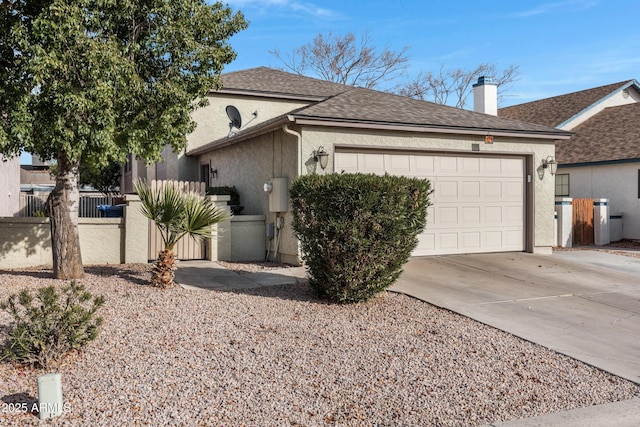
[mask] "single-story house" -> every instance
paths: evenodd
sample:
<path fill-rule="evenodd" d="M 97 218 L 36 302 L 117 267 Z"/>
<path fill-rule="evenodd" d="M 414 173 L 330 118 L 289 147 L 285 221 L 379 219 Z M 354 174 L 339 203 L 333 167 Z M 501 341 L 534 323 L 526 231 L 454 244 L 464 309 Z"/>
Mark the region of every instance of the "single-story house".
<path fill-rule="evenodd" d="M 565 130 L 574 133 L 570 140 L 556 143 L 556 159 L 559 163 L 556 175 L 555 195 L 576 198 L 609 199 L 609 212 L 615 216 L 623 215 L 622 238 L 640 239 L 640 128 L 635 126 L 640 120 L 640 84 L 635 80 L 626 81 L 500 109 L 499 117 L 526 121 Z"/>
<path fill-rule="evenodd" d="M 193 113 L 198 128 L 188 137 L 188 146 L 185 153 L 165 159 L 166 165 L 159 169 L 165 178 L 202 180 L 213 186 L 235 186 L 239 192 L 244 214 L 265 215 L 267 224 L 283 225 L 280 238 L 268 240 L 265 252 L 277 251 L 282 261 L 294 263 L 298 261 L 298 243 L 292 232 L 287 203 L 278 203 L 278 197 L 295 178 L 304 174 L 342 172 L 386 173 L 428 178 L 433 184 L 432 206 L 428 210 L 428 224 L 413 255 L 516 251 L 550 253 L 554 242 L 554 178 L 542 164 L 555 156 L 555 141 L 570 138 L 570 133 L 550 127 L 497 117 L 496 85 L 482 78 L 475 87 L 477 108 L 474 112 L 372 90 L 342 85 L 263 67 L 223 74 L 223 89 L 209 93 L 210 105 Z M 270 194 L 265 193 L 266 183 L 274 186 Z M 166 170 L 177 169 L 177 175 L 168 176 Z M 157 168 L 146 177 L 158 177 Z"/>

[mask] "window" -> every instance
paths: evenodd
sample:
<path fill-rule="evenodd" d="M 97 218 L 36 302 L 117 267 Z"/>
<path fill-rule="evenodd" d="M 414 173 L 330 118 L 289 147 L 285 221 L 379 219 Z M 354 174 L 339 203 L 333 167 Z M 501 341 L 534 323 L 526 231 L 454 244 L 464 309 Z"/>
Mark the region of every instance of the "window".
<path fill-rule="evenodd" d="M 555 196 L 562 196 L 569 197 L 569 174 L 555 174 Z M 639 172 L 640 175 L 640 169 Z"/>

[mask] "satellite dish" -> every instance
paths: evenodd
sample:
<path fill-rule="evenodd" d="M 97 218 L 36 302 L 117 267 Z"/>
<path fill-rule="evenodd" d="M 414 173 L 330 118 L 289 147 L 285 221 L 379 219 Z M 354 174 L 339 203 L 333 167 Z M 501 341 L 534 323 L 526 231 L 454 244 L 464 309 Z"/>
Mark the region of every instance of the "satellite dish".
<path fill-rule="evenodd" d="M 229 136 L 231 136 L 234 127 L 240 130 L 242 123 L 242 121 L 240 113 L 236 107 L 232 105 L 228 105 L 226 108 L 226 114 L 230 120 L 229 127 L 230 131 L 229 132 Z"/>

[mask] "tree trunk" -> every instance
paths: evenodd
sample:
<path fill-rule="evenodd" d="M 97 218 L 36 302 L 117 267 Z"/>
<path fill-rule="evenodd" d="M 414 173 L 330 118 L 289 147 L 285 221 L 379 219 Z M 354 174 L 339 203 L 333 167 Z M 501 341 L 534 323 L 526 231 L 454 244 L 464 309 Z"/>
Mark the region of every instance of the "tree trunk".
<path fill-rule="evenodd" d="M 171 287 L 174 283 L 175 270 L 177 269 L 176 262 L 176 255 L 173 250 L 165 249 L 160 251 L 152 273 L 151 284 L 156 287 L 165 288 Z"/>
<path fill-rule="evenodd" d="M 56 279 L 81 279 L 84 273 L 81 256 L 78 228 L 79 201 L 78 172 L 79 162 L 70 162 L 64 155 L 59 155 L 57 161 L 57 169 L 56 184 L 54 189 L 47 199 L 50 220 L 52 244 L 53 264 L 53 272 Z"/>

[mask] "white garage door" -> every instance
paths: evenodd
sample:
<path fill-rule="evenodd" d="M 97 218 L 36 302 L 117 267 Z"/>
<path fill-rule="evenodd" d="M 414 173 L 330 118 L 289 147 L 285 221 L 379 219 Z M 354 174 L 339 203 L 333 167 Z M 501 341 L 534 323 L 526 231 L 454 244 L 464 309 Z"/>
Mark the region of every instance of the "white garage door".
<path fill-rule="evenodd" d="M 427 225 L 425 232 L 419 236 L 419 243 L 413 254 L 414 256 L 490 252 L 523 251 L 525 242 L 524 177 L 524 159 L 519 157 L 456 156 L 413 154 L 394 154 L 351 152 L 335 152 L 335 171 L 402 175 L 412 177 L 427 178 L 431 181 L 434 192 L 431 197 L 432 206 L 428 208 Z"/>

